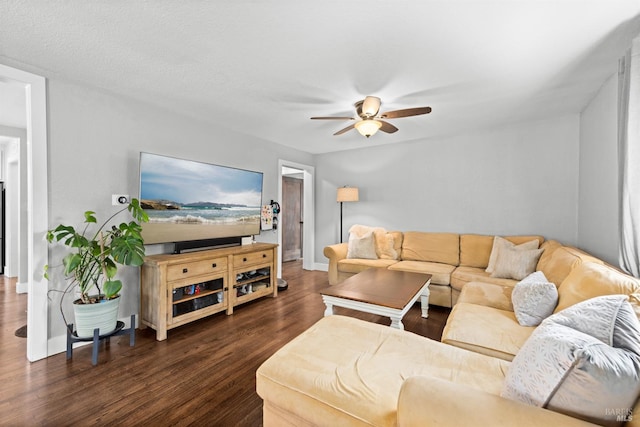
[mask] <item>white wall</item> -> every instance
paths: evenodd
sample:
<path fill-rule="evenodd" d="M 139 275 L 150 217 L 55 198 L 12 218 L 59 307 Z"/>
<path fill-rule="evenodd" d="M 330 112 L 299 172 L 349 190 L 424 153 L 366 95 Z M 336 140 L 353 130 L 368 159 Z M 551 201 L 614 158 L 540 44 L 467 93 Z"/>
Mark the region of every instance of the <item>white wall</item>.
<path fill-rule="evenodd" d="M 312 164 L 313 158 L 310 154 L 219 128 L 184 116 L 111 94 L 70 83 L 48 79 L 49 109 L 49 150 L 50 228 L 60 223 L 82 224 L 84 210 L 94 210 L 103 220 L 117 208 L 111 207 L 111 194 L 121 193 L 138 196 L 138 159 L 140 151 L 144 151 L 260 171 L 264 173 L 263 200 L 277 199 L 278 177 L 278 159 L 286 159 L 305 164 Z M 127 320 L 131 314 L 139 312 L 139 278 L 137 269 L 123 269 L 121 276 L 126 283 L 120 309 L 120 317 Z M 63 337 L 65 329 L 55 299 L 49 306 L 50 329 L 49 337 Z M 50 249 L 50 264 L 60 259 L 60 249 Z M 277 242 L 277 237 L 274 232 L 260 236 L 259 240 Z M 58 276 L 49 287 L 60 288 L 63 284 Z M 72 313 L 68 303 L 66 312 Z"/>
<path fill-rule="evenodd" d="M 347 185 L 360 187 L 360 202 L 344 203 L 344 231 L 356 223 L 381 226 L 389 229 L 491 234 L 539 234 L 569 244 L 576 244 L 577 234 L 579 118 L 576 114 L 549 120 L 526 123 L 475 133 L 439 139 L 316 155 L 316 263 L 327 263 L 321 248 L 339 241 L 339 205 L 335 200 L 337 187 Z"/>
<path fill-rule="evenodd" d="M 583 249 L 612 264 L 618 265 L 619 236 L 618 231 L 619 222 L 617 124 L 617 75 L 612 75 L 604 84 L 593 99 L 583 111 L 580 117 L 580 151 L 579 164 L 580 170 L 579 195 L 578 246 Z"/>

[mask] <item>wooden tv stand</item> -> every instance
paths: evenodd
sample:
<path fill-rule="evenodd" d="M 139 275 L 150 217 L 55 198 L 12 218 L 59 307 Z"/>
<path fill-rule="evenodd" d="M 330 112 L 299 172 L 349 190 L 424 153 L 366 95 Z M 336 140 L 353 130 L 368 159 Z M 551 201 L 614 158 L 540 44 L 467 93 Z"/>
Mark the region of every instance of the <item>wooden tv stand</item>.
<path fill-rule="evenodd" d="M 252 244 L 178 254 L 160 254 L 146 257 L 141 270 L 140 297 L 140 328 L 151 327 L 156 331 L 156 340 L 161 341 L 167 339 L 167 330 L 225 310 L 230 316 L 236 306 L 267 295 L 277 297 L 277 244 L 254 243 Z"/>

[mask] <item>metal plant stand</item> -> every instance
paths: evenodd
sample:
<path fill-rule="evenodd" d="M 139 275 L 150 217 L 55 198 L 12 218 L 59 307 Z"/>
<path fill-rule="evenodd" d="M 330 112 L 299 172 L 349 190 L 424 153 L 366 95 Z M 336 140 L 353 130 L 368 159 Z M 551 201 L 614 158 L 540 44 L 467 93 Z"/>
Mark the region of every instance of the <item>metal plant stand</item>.
<path fill-rule="evenodd" d="M 108 344 L 110 341 L 110 337 L 129 334 L 130 338 L 130 346 L 135 346 L 135 314 L 131 316 L 130 328 L 124 329 L 124 322 L 118 321 L 114 330 L 107 334 L 99 335 L 99 328 L 94 329 L 93 337 L 78 337 L 76 332 L 73 328 L 73 324 L 68 324 L 67 333 L 67 348 L 66 353 L 67 359 L 71 359 L 73 351 L 73 344 L 77 342 L 83 342 L 92 341 L 92 364 L 97 366 L 98 352 L 98 348 L 100 341 L 105 340 Z"/>

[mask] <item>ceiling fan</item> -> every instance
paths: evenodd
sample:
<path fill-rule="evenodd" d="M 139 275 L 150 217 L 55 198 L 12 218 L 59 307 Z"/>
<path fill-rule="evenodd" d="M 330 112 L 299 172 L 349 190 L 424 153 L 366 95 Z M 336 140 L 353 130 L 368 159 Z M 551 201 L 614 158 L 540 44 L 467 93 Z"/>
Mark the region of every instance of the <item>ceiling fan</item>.
<path fill-rule="evenodd" d="M 432 111 L 431 107 L 420 107 L 397 110 L 379 113 L 381 102 L 380 98 L 372 96 L 368 96 L 363 100 L 357 101 L 354 105 L 359 119 L 352 117 L 327 116 L 317 117 L 310 117 L 314 120 L 357 120 L 356 122 L 334 133 L 334 136 L 341 135 L 352 129 L 357 129 L 359 133 L 368 138 L 379 130 L 388 133 L 394 133 L 399 129 L 392 124 L 380 119 L 392 119 L 427 114 Z"/>

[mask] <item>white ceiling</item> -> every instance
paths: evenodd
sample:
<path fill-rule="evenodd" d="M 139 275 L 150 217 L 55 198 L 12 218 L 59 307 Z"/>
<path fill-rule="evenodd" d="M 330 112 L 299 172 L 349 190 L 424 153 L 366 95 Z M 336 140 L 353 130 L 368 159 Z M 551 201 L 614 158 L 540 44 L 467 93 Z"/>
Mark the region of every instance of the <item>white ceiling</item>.
<path fill-rule="evenodd" d="M 640 0 L 386 0 L 325 0 L 313 2 L 294 0 L 177 1 L 3 0 L 0 4 L 0 62 L 57 78 L 94 86 L 145 101 L 242 132 L 313 153 L 432 138 L 503 124 L 580 112 L 608 77 L 616 71 L 617 60 L 639 30 Z M 350 122 L 312 121 L 308 117 L 320 115 L 353 115 L 353 103 L 368 94 L 382 97 L 382 111 L 430 105 L 434 110 L 430 115 L 390 120 L 401 130 L 393 134 L 379 133 L 367 140 L 354 130 L 336 138 L 332 134 Z"/>

